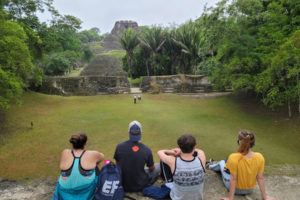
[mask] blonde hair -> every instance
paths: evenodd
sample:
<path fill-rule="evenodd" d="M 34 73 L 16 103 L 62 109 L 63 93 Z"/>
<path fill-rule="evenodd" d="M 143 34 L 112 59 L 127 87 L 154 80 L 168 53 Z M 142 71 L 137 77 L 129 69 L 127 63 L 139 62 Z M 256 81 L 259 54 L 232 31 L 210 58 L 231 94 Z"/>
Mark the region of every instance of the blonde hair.
<path fill-rule="evenodd" d="M 239 132 L 238 137 L 238 143 L 239 145 L 238 152 L 244 155 L 245 155 L 249 152 L 250 148 L 252 148 L 253 147 L 255 143 L 255 139 L 254 134 L 249 131 L 245 130 L 243 130 Z"/>

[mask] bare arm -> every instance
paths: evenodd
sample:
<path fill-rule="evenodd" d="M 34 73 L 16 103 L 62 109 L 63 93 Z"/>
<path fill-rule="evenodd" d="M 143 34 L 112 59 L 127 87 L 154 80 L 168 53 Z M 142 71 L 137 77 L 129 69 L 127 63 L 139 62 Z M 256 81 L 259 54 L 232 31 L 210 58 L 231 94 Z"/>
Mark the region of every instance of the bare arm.
<path fill-rule="evenodd" d="M 197 154 L 201 161 L 204 168 L 205 168 L 206 161 L 206 157 L 204 151 L 203 151 L 200 149 L 196 149 L 194 150 L 198 153 Z"/>
<path fill-rule="evenodd" d="M 104 161 L 104 154 L 99 152 L 97 152 L 96 157 L 96 161 L 97 159 L 96 164 L 97 166 L 103 159 Z"/>
<path fill-rule="evenodd" d="M 158 155 L 160 159 L 161 160 L 169 166 L 170 166 L 172 172 L 174 171 L 175 165 L 175 158 L 173 156 L 176 156 L 180 153 L 177 149 L 172 149 L 174 150 L 161 150 L 157 152 Z M 174 155 L 172 156 L 169 155 Z"/>
<path fill-rule="evenodd" d="M 234 196 L 236 184 L 237 175 L 231 174 L 230 175 L 230 186 L 229 191 L 228 198 L 224 197 L 225 198 L 221 198 L 221 200 L 233 200 L 234 198 Z"/>
<path fill-rule="evenodd" d="M 271 197 L 266 195 L 265 189 L 265 185 L 264 178 L 262 173 L 258 173 L 257 177 L 256 177 L 260 190 L 262 197 L 264 200 L 275 200 L 275 198 Z"/>
<path fill-rule="evenodd" d="M 67 163 L 66 160 L 68 157 L 68 153 L 71 151 L 68 149 L 66 149 L 61 152 L 60 161 L 60 169 L 64 170 L 68 168 L 67 166 L 69 165 L 68 161 Z"/>
<path fill-rule="evenodd" d="M 152 171 L 155 169 L 155 165 L 151 165 L 153 166 L 149 167 L 149 170 Z"/>

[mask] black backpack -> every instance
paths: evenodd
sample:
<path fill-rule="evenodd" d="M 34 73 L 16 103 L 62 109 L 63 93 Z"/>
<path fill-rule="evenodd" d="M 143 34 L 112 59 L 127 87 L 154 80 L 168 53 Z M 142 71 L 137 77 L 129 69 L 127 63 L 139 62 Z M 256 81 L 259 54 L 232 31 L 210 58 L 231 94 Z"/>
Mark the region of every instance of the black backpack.
<path fill-rule="evenodd" d="M 173 182 L 173 175 L 169 166 L 163 162 L 161 160 L 160 163 L 161 172 L 160 174 L 162 179 L 167 182 Z"/>
<path fill-rule="evenodd" d="M 110 163 L 104 166 L 99 173 L 97 186 L 95 192 L 95 200 L 123 200 L 124 196 L 124 190 L 122 184 L 122 177 L 121 170 L 118 166 L 111 162 Z"/>

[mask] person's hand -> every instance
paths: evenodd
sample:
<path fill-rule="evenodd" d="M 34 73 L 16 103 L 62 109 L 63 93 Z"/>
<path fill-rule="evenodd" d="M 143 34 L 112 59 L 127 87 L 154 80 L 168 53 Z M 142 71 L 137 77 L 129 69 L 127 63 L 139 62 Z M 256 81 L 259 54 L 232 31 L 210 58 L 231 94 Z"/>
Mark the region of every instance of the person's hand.
<path fill-rule="evenodd" d="M 174 154 L 175 157 L 179 156 L 181 152 L 180 148 L 175 148 L 171 150 L 175 153 Z"/>
<path fill-rule="evenodd" d="M 265 196 L 267 197 L 263 200 L 277 200 L 275 198 L 270 196 Z"/>
<path fill-rule="evenodd" d="M 229 200 L 229 198 L 225 197 L 224 197 L 219 200 Z"/>

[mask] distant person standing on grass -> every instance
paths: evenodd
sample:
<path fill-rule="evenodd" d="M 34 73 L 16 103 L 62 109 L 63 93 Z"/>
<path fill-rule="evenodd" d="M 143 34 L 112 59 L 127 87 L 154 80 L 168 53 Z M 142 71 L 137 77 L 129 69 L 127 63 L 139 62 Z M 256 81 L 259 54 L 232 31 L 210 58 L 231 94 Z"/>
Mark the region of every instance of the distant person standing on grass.
<path fill-rule="evenodd" d="M 205 171 L 204 166 L 205 166 L 206 158 L 204 153 L 201 149 L 196 149 L 196 141 L 194 137 L 190 135 L 183 135 L 177 139 L 177 143 L 179 148 L 177 148 L 170 150 L 161 150 L 157 153 L 160 159 L 166 164 L 170 167 L 173 174 L 173 186 L 171 190 L 170 196 L 172 200 L 203 200 L 203 196 L 204 176 Z"/>
<path fill-rule="evenodd" d="M 212 161 L 208 162 L 206 166 L 209 169 L 216 171 L 220 171 L 222 176 L 223 182 L 225 186 L 229 191 L 228 197 L 220 198 L 223 200 L 233 200 L 235 194 L 240 195 L 244 195 L 252 193 L 253 189 L 256 185 L 256 181 L 258 183 L 263 200 L 275 200 L 275 198 L 266 195 L 264 177 L 263 178 L 264 165 L 265 161 L 263 156 L 259 153 L 251 150 L 255 143 L 255 139 L 254 134 L 247 130 L 239 131 L 237 143 L 239 146 L 237 153 L 232 153 L 229 157 L 227 161 L 222 160 L 218 162 Z"/>
<path fill-rule="evenodd" d="M 139 103 L 141 100 L 141 95 L 139 93 L 138 97 Z"/>
<path fill-rule="evenodd" d="M 136 104 L 136 95 L 134 95 L 134 104 Z"/>
<path fill-rule="evenodd" d="M 58 181 L 58 184 L 55 190 L 53 200 L 68 200 L 72 199 L 93 200 L 94 198 L 94 192 L 97 184 L 96 169 L 99 163 L 104 159 L 104 155 L 97 151 L 84 150 L 87 144 L 87 137 L 85 133 L 77 133 L 72 135 L 69 141 L 73 147 L 72 149 L 66 149 L 62 151 L 61 156 L 60 164 L 61 174 Z"/>
<path fill-rule="evenodd" d="M 128 128 L 129 136 L 129 140 L 122 143 L 118 144 L 115 151 L 114 158 L 117 164 L 121 167 L 122 173 L 122 177 L 123 185 L 125 192 L 135 192 L 142 191 L 146 187 L 152 185 L 155 181 L 160 171 L 159 163 L 154 164 L 152 152 L 150 148 L 140 142 L 141 138 L 142 128 L 141 124 L 137 121 L 132 121 L 129 125 L 129 130 Z M 144 169 L 146 164 L 148 168 Z"/>

